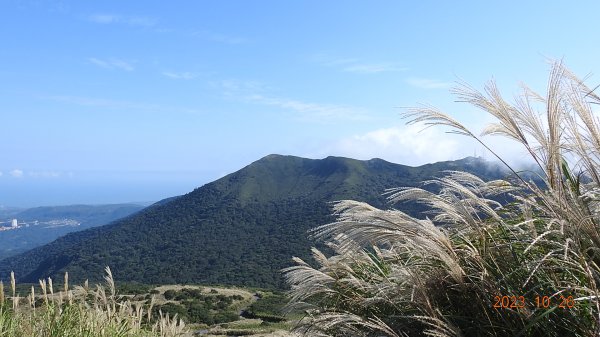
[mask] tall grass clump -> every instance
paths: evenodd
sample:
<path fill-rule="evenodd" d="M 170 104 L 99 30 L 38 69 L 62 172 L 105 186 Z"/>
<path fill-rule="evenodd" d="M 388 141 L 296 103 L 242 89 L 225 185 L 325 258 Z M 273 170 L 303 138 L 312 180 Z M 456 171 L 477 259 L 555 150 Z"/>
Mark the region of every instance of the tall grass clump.
<path fill-rule="evenodd" d="M 346 200 L 333 204 L 338 221 L 314 229 L 312 235 L 327 242 L 335 253 L 329 257 L 317 250 L 313 250 L 316 267 L 296 258 L 296 265 L 285 270 L 292 307 L 303 309 L 306 313 L 296 330 L 307 335 L 337 336 L 599 336 L 600 330 L 600 126 L 595 109 L 600 102 L 600 96 L 557 61 L 552 65 L 546 95 L 538 94 L 526 86 L 513 102 L 506 101 L 492 82 L 481 92 L 464 84 L 454 91 L 460 101 L 468 102 L 490 114 L 497 121 L 477 135 L 443 112 L 427 106 L 408 110 L 404 113 L 411 123 L 450 127 L 452 132 L 473 138 L 494 153 L 480 137 L 484 135 L 501 135 L 519 143 L 538 168 L 534 171 L 538 178 L 523 174 L 498 157 L 512 173 L 505 180 L 485 181 L 469 173 L 453 171 L 442 177 L 425 182 L 423 188 L 393 188 L 386 192 L 391 203 L 414 201 L 429 206 L 424 218 L 415 218 L 397 210 L 382 210 L 360 202 Z"/>
<path fill-rule="evenodd" d="M 4 299 L 4 291 L 3 286 L 0 282 L 0 337 L 11 337 L 35 336 L 44 337 L 169 337 L 182 336 L 185 332 L 185 324 L 176 317 L 170 317 L 159 312 L 159 317 L 151 317 L 152 305 L 148 306 L 143 303 L 132 301 L 116 294 L 114 281 L 111 271 L 107 266 L 104 285 L 98 284 L 94 288 L 90 288 L 87 283 L 72 290 L 69 289 L 68 274 L 65 274 L 62 291 L 55 292 L 52 279 L 50 278 L 39 281 L 40 292 L 36 296 L 35 287 L 31 287 L 31 292 L 27 297 L 27 304 L 16 292 L 15 274 L 11 273 L 11 306 Z"/>

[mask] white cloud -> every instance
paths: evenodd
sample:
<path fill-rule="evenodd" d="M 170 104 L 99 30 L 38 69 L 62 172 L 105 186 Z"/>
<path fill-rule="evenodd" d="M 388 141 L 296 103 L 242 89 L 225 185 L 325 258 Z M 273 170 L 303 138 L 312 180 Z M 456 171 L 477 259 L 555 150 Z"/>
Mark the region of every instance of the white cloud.
<path fill-rule="evenodd" d="M 269 88 L 267 85 L 258 81 L 247 80 L 233 79 L 225 79 L 227 80 L 215 81 L 211 82 L 211 85 L 216 88 L 224 90 L 225 96 L 233 96 L 243 94 L 262 92 L 268 90 Z"/>
<path fill-rule="evenodd" d="M 200 31 L 197 31 L 191 34 L 194 36 L 200 37 L 200 38 L 211 41 L 226 44 L 233 45 L 246 44 L 251 42 L 251 40 L 243 37 L 227 35 L 204 30 Z"/>
<path fill-rule="evenodd" d="M 1 172 L 0 170 L 0 176 L 4 175 L 3 174 L 2 170 Z"/>
<path fill-rule="evenodd" d="M 222 90 L 222 95 L 228 99 L 239 100 L 249 103 L 275 107 L 295 113 L 295 118 L 306 122 L 326 123 L 344 120 L 365 120 L 369 118 L 366 110 L 361 108 L 344 105 L 308 102 L 269 94 L 274 89 L 265 84 L 257 81 L 238 80 L 237 79 L 217 81 L 210 83 L 216 88 Z"/>
<path fill-rule="evenodd" d="M 115 58 L 105 59 L 100 59 L 91 57 L 93 58 L 88 58 L 88 61 L 93 64 L 101 67 L 107 69 L 118 69 L 126 71 L 132 71 L 135 69 L 132 63 L 130 62 Z"/>
<path fill-rule="evenodd" d="M 196 78 L 198 75 L 194 73 L 190 72 L 172 72 L 166 71 L 162 73 L 162 74 L 167 77 L 173 79 L 177 79 L 190 80 Z"/>
<path fill-rule="evenodd" d="M 408 68 L 398 63 L 392 62 L 366 62 L 356 58 L 335 58 L 325 54 L 316 54 L 311 59 L 315 62 L 323 66 L 337 68 L 342 71 L 360 74 L 370 74 L 390 72 L 400 72 L 407 71 Z"/>
<path fill-rule="evenodd" d="M 153 18 L 148 17 L 134 16 L 128 16 L 130 17 L 126 17 L 125 22 L 130 25 L 135 26 L 140 26 L 149 27 L 154 26 L 157 24 L 157 20 Z"/>
<path fill-rule="evenodd" d="M 299 113 L 301 118 L 306 121 L 319 122 L 329 122 L 343 120 L 363 120 L 367 119 L 367 113 L 362 109 L 348 106 L 331 104 L 310 103 L 292 99 L 265 96 L 256 94 L 243 97 L 248 101 L 254 103 L 277 107 Z"/>
<path fill-rule="evenodd" d="M 14 169 L 8 172 L 8 174 L 14 178 L 23 178 L 26 176 L 34 178 L 57 178 L 63 175 L 58 171 L 49 170 L 31 171 L 26 172 L 20 169 Z M 0 172 L 0 177 L 2 174 L 2 172 Z"/>
<path fill-rule="evenodd" d="M 414 166 L 439 161 L 457 159 L 473 154 L 472 148 L 463 146 L 459 141 L 464 139 L 460 139 L 455 135 L 448 134 L 438 129 L 429 128 L 425 129 L 423 125 L 411 125 L 409 126 L 398 126 L 374 130 L 369 132 L 341 139 L 328 146 L 323 147 L 315 153 L 315 157 L 323 157 L 329 155 L 336 155 L 365 160 L 375 158 L 380 158 L 391 162 Z"/>
<path fill-rule="evenodd" d="M 27 173 L 29 174 L 28 175 L 35 178 L 57 178 L 61 176 L 61 173 L 56 171 L 31 171 Z"/>
<path fill-rule="evenodd" d="M 119 16 L 110 14 L 96 14 L 88 16 L 88 20 L 93 22 L 103 24 L 107 24 L 111 23 L 116 22 L 119 20 Z"/>
<path fill-rule="evenodd" d="M 16 178 L 20 178 L 23 177 L 24 173 L 22 170 L 18 169 L 15 169 L 9 172 L 9 173 L 12 177 Z"/>
<path fill-rule="evenodd" d="M 342 66 L 350 64 L 355 64 L 359 62 L 359 60 L 355 58 L 330 58 L 325 55 L 316 55 L 315 58 L 319 64 L 326 66 Z"/>
<path fill-rule="evenodd" d="M 400 66 L 396 64 L 388 63 L 375 63 L 371 64 L 365 63 L 355 63 L 350 65 L 343 68 L 342 71 L 363 74 L 370 74 L 388 72 L 399 72 L 408 70 L 408 68 Z"/>
<path fill-rule="evenodd" d="M 322 158 L 330 155 L 347 157 L 364 160 L 379 158 L 395 163 L 414 166 L 441 161 L 456 160 L 470 156 L 477 156 L 492 162 L 499 162 L 497 158 L 480 144 L 469 137 L 448 133 L 449 129 L 440 127 L 427 127 L 422 124 L 416 124 L 383 128 L 343 138 L 328 144 L 320 144 L 302 155 L 312 158 Z M 494 151 L 510 165 L 516 168 L 531 164 L 526 151 L 517 143 L 502 137 L 484 137 L 483 141 Z M 470 125 L 470 129 L 476 132 L 482 129 L 482 125 Z"/>
<path fill-rule="evenodd" d="M 410 85 L 417 88 L 424 89 L 445 89 L 451 87 L 453 83 L 436 79 L 421 78 L 414 77 L 406 79 L 406 82 Z"/>
<path fill-rule="evenodd" d="M 117 68 L 127 71 L 133 71 L 134 69 L 133 65 L 131 63 L 118 59 L 110 59 L 109 61 L 111 65 Z"/>
<path fill-rule="evenodd" d="M 132 16 L 112 14 L 93 14 L 88 17 L 89 21 L 100 24 L 124 24 L 132 26 L 147 27 L 151 27 L 157 25 L 157 20 L 153 18 L 149 17 L 141 16 Z"/>
<path fill-rule="evenodd" d="M 56 102 L 65 103 L 83 106 L 95 107 L 99 107 L 119 109 L 121 108 L 126 109 L 146 109 L 153 110 L 156 106 L 149 104 L 140 103 L 124 101 L 120 101 L 108 99 L 96 98 L 80 96 L 58 95 L 53 95 L 42 97 L 45 99 L 51 100 Z"/>
<path fill-rule="evenodd" d="M 48 100 L 60 103 L 71 104 L 80 106 L 101 108 L 110 109 L 119 109 L 131 111 L 164 112 L 172 113 L 173 112 L 189 114 L 201 114 L 202 112 L 196 109 L 184 107 L 170 106 L 130 101 L 126 101 L 89 97 L 81 96 L 59 95 L 52 95 L 48 96 L 43 96 L 38 98 Z"/>

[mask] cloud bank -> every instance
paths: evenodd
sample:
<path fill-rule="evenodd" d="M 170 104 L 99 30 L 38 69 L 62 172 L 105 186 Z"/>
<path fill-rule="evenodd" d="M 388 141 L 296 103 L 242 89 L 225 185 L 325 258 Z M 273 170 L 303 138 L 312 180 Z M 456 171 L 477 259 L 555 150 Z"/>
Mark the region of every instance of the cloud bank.
<path fill-rule="evenodd" d="M 457 138 L 442 131 L 430 128 L 423 130 L 423 125 L 411 125 L 409 126 L 383 128 L 339 140 L 327 149 L 328 154 L 340 155 L 358 159 L 380 158 L 392 162 L 410 165 L 421 165 L 427 163 L 461 158 L 468 155 L 468 151 L 462 148 Z"/>
<path fill-rule="evenodd" d="M 20 178 L 23 177 L 24 173 L 22 170 L 18 169 L 15 169 L 9 172 L 9 173 L 12 177 L 16 178 Z"/>

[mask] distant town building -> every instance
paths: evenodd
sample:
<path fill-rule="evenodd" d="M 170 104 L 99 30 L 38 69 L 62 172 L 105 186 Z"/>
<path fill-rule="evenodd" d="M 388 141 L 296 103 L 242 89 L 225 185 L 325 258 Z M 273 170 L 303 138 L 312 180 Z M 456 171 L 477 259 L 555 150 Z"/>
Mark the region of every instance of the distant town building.
<path fill-rule="evenodd" d="M 12 219 L 11 224 L 13 228 L 19 227 L 18 226 L 18 224 L 17 219 Z"/>

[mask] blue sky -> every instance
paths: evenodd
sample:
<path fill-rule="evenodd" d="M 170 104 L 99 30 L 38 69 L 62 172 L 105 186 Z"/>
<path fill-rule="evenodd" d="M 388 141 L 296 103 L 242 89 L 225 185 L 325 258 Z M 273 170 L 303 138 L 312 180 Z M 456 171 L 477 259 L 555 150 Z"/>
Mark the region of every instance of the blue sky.
<path fill-rule="evenodd" d="M 521 81 L 543 92 L 547 76 L 548 59 L 564 58 L 565 63 L 580 76 L 591 74 L 590 83 L 600 82 L 593 74 L 600 70 L 599 45 L 594 41 L 600 4 L 594 2 L 444 1 L 15 1 L 4 1 L 0 13 L 0 120 L 2 126 L 0 146 L 0 205 L 23 206 L 156 200 L 186 192 L 234 171 L 267 154 L 276 153 L 318 158 L 335 155 L 366 159 L 377 157 L 399 163 L 414 165 L 441 160 L 456 159 L 483 151 L 467 140 L 432 129 L 418 133 L 419 128 L 405 126 L 397 108 L 426 103 L 439 107 L 477 130 L 489 120 L 483 113 L 454 101 L 448 90 L 459 79 L 480 88 L 493 77 L 510 98 L 515 94 Z M 520 152 L 497 140 L 490 140 L 509 156 L 518 159 Z"/>

